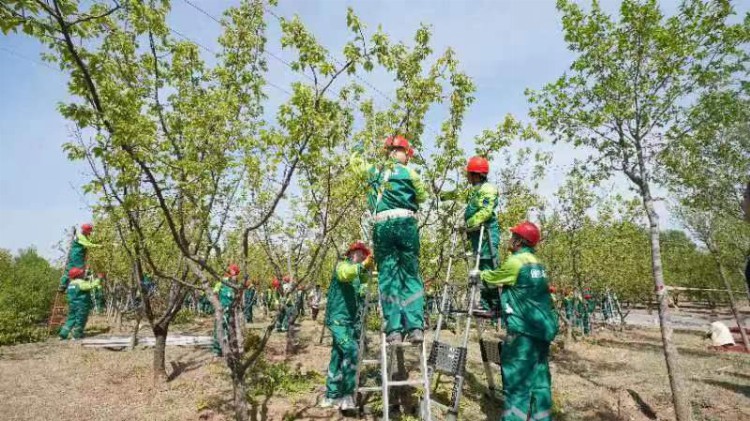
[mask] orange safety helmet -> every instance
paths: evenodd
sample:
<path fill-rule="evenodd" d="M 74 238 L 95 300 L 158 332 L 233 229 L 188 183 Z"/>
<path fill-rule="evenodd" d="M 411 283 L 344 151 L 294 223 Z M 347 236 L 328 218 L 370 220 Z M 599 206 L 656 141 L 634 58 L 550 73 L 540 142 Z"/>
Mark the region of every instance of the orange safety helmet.
<path fill-rule="evenodd" d="M 93 225 L 89 223 L 85 223 L 81 225 L 81 231 L 83 235 L 88 236 L 93 230 Z"/>
<path fill-rule="evenodd" d="M 281 285 L 279 280 L 277 278 L 273 278 L 272 281 L 272 287 L 275 289 L 279 289 L 280 285 Z"/>
<path fill-rule="evenodd" d="M 227 271 L 230 276 L 236 276 L 240 274 L 240 270 L 238 265 L 234 264 L 230 264 L 228 267 Z"/>
<path fill-rule="evenodd" d="M 85 271 L 81 268 L 74 267 L 69 270 L 68 275 L 70 279 L 79 279 L 83 277 L 85 273 Z"/>
<path fill-rule="evenodd" d="M 371 251 L 363 241 L 355 241 L 350 245 L 345 254 L 347 256 L 348 256 L 353 252 L 358 250 L 364 253 L 365 257 L 369 257 L 372 253 Z"/>
<path fill-rule="evenodd" d="M 408 157 L 410 158 L 414 156 L 414 151 L 411 147 L 409 141 L 404 137 L 400 135 L 392 136 L 386 138 L 384 144 L 384 148 L 388 151 L 394 148 L 401 148 L 405 150 Z"/>
<path fill-rule="evenodd" d="M 486 175 L 489 173 L 489 162 L 486 158 L 479 156 L 474 156 L 468 160 L 466 167 L 466 172 L 470 173 L 474 173 Z"/>
<path fill-rule="evenodd" d="M 526 240 L 532 247 L 537 245 L 541 238 L 541 234 L 539 228 L 533 223 L 528 221 L 524 221 L 510 229 L 510 232 L 517 235 L 522 238 Z"/>

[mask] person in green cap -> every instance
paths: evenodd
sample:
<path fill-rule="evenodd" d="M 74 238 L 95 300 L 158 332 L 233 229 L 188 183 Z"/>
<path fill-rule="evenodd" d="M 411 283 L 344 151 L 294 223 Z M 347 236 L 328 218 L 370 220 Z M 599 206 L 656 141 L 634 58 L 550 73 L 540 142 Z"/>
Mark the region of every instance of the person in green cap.
<path fill-rule="evenodd" d="M 235 296 L 235 289 L 230 286 L 226 281 L 232 281 L 236 283 L 240 272 L 239 267 L 232 263 L 228 268 L 223 281 L 216 282 L 212 290 L 218 295 L 219 301 L 223 310 L 223 319 L 221 328 L 223 328 L 224 338 L 226 338 L 230 317 L 229 312 Z M 214 319 L 212 351 L 217 357 L 221 357 L 223 354 L 218 337 L 218 325 Z"/>
<path fill-rule="evenodd" d="M 416 216 L 420 204 L 427 199 L 427 190 L 418 173 L 407 164 L 414 151 L 405 137 L 398 135 L 385 139 L 385 150 L 389 158 L 388 162 L 378 166 L 366 163 L 359 154 L 353 154 L 350 165 L 366 179 L 368 205 L 373 223 L 374 256 L 379 273 L 378 281 L 388 344 L 401 343 L 406 333 L 412 343 L 421 343 L 424 339 L 424 287 L 419 268 L 420 243 L 418 222 Z"/>
<path fill-rule="evenodd" d="M 80 231 L 72 241 L 65 270 L 59 284 L 59 291 L 64 291 L 67 289 L 69 281 L 69 271 L 73 268 L 79 268 L 85 271 L 88 259 L 88 249 L 100 246 L 92 242 L 91 242 L 89 238 L 93 231 L 93 224 L 86 223 L 81 225 Z"/>
<path fill-rule="evenodd" d="M 510 230 L 512 235 L 507 244 L 512 254 L 498 269 L 481 271 L 473 270 L 469 273 L 472 284 L 484 285 L 481 280 L 491 287 L 503 287 L 501 297 L 502 315 L 507 332 L 501 351 L 501 371 L 503 383 L 504 406 L 502 417 L 503 421 L 551 420 L 552 399 L 550 374 L 548 360 L 550 344 L 558 332 L 558 320 L 553 305 L 544 266 L 539 261 L 533 252 L 541 237 L 538 227 L 530 222 L 523 222 Z"/>
<path fill-rule="evenodd" d="M 91 291 L 99 287 L 101 281 L 98 278 L 91 281 L 84 279 L 84 269 L 75 267 L 69 270 L 67 274 L 69 281 L 67 288 L 67 295 L 69 307 L 67 319 L 65 323 L 59 332 L 60 339 L 67 340 L 71 334 L 74 340 L 82 338 L 84 331 L 92 305 Z"/>
<path fill-rule="evenodd" d="M 370 251 L 363 242 L 358 241 L 351 244 L 346 253 L 346 259 L 341 261 L 336 265 L 328 291 L 327 298 L 327 305 L 324 323 L 331 332 L 333 342 L 326 384 L 326 395 L 321 403 L 321 407 L 330 407 L 335 406 L 343 410 L 349 410 L 355 407 L 354 399 L 356 368 L 358 359 L 359 315 L 362 300 L 361 299 L 368 271 L 372 269 L 373 265 Z"/>

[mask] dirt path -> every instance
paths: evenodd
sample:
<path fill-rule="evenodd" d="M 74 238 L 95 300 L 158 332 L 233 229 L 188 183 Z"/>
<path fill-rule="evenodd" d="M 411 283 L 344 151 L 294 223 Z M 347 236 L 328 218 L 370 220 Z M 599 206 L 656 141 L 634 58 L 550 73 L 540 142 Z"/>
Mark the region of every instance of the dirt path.
<path fill-rule="evenodd" d="M 3 420 L 231 420 L 229 380 L 222 361 L 215 361 L 206 349 L 169 347 L 166 356 L 172 368 L 173 380 L 165 384 L 153 386 L 150 371 L 152 354 L 150 348 L 116 352 L 63 344 L 51 339 L 45 343 L 0 348 L 0 412 Z M 658 330 L 641 328 L 620 333 L 598 331 L 593 339 L 568 345 L 563 349 L 555 348 L 552 365 L 556 420 L 669 420 L 673 418 Z M 736 421 L 750 419 L 750 355 L 720 354 L 706 349 L 707 343 L 697 334 L 675 334 L 694 407 L 695 421 Z M 269 396 L 253 395 L 253 419 L 258 421 L 344 419 L 334 411 L 315 408 L 322 394 L 322 384 L 329 354 L 328 340 L 323 346 L 317 344 L 320 326 L 307 319 L 302 326 L 303 352 L 287 361 L 288 366 L 301 373 L 312 371 L 320 373 L 319 382 L 291 392 L 276 391 Z M 477 345 L 470 347 L 469 369 L 460 419 L 471 420 L 499 419 L 501 404 L 484 396 L 486 382 L 479 361 Z M 276 334 L 269 346 L 267 357 L 270 367 L 283 361 L 284 337 Z M 208 334 L 208 325 L 205 321 L 188 330 L 197 334 Z M 447 382 L 441 386 L 439 395 L 446 396 L 451 384 Z"/>

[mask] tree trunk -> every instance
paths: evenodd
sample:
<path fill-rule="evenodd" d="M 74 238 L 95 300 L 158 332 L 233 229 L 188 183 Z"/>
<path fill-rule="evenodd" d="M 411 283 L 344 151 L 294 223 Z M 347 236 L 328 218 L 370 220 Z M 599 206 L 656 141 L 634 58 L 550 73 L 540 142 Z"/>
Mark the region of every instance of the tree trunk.
<path fill-rule="evenodd" d="M 235 413 L 235 419 L 238 421 L 246 421 L 248 418 L 248 406 L 246 393 L 246 387 L 244 381 L 244 373 L 235 372 L 236 368 L 232 368 L 233 397 L 233 401 Z"/>
<path fill-rule="evenodd" d="M 642 188 L 644 205 L 648 218 L 649 224 L 652 266 L 656 294 L 658 302 L 658 312 L 664 353 L 676 417 L 677 421 L 689 421 L 691 417 L 691 408 L 689 400 L 686 395 L 685 383 L 683 375 L 678 363 L 679 355 L 672 339 L 673 331 L 669 314 L 668 295 L 664 280 L 660 244 L 660 236 L 659 219 L 654 207 L 653 199 L 647 185 Z"/>
<path fill-rule="evenodd" d="M 750 343 L 740 315 L 736 307 L 732 289 L 728 279 L 725 275 L 724 267 L 720 260 L 719 256 L 717 254 L 718 251 L 711 247 L 711 250 L 718 268 L 720 277 L 727 291 L 730 307 L 737 325 L 740 331 L 741 336 L 746 352 L 750 352 Z"/>
<path fill-rule="evenodd" d="M 168 332 L 168 326 L 163 326 L 157 325 L 152 328 L 155 338 L 155 345 L 153 355 L 153 377 L 155 382 L 160 381 L 165 381 L 167 377 L 165 358 L 166 341 Z"/>
<path fill-rule="evenodd" d="M 137 311 L 136 313 L 136 317 L 135 326 L 132 334 L 131 337 L 129 348 L 129 350 L 133 350 L 134 348 L 137 344 L 138 343 L 137 338 L 138 332 L 139 334 L 140 325 L 142 318 L 141 311 Z"/>

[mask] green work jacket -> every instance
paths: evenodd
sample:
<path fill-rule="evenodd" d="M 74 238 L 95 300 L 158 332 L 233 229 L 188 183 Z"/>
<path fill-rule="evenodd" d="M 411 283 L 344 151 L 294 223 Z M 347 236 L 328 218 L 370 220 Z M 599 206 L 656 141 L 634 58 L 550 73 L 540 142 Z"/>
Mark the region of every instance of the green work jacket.
<path fill-rule="evenodd" d="M 482 280 L 493 286 L 503 286 L 501 301 L 502 310 L 508 333 L 525 335 L 545 341 L 552 342 L 558 331 L 558 320 L 552 301 L 544 266 L 538 261 L 532 248 L 522 248 L 511 255 L 498 269 L 482 271 L 481 276 Z"/>

